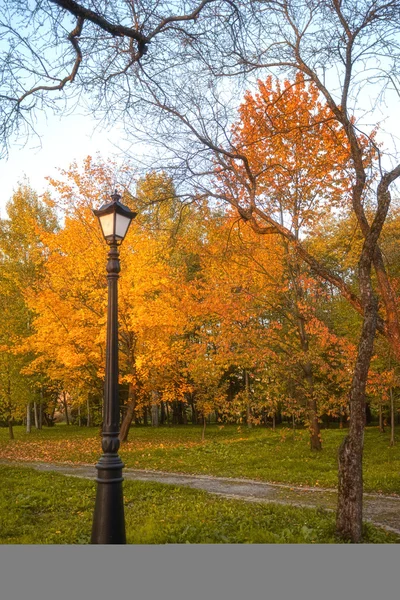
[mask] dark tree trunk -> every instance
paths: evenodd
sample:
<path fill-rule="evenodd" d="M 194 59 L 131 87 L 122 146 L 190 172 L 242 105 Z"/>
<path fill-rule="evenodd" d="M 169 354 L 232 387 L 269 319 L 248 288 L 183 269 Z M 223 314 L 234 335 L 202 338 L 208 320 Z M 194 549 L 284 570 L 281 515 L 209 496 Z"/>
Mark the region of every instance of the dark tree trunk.
<path fill-rule="evenodd" d="M 14 440 L 14 435 L 12 419 L 11 416 L 8 420 L 9 440 Z"/>
<path fill-rule="evenodd" d="M 146 405 L 144 405 L 143 410 L 143 423 L 146 427 L 148 424 L 148 409 Z"/>
<path fill-rule="evenodd" d="M 250 428 L 252 427 L 251 416 L 250 396 L 250 392 L 249 377 L 247 369 L 245 369 L 244 372 L 245 385 L 246 403 L 246 415 L 247 427 Z"/>
<path fill-rule="evenodd" d="M 151 394 L 152 395 L 151 416 L 151 423 L 153 427 L 158 427 L 159 423 L 159 418 L 158 397 L 158 392 L 154 390 L 153 390 Z"/>
<path fill-rule="evenodd" d="M 182 410 L 182 421 L 184 425 L 187 425 L 188 423 L 187 415 L 186 410 L 186 403 L 181 402 Z"/>
<path fill-rule="evenodd" d="M 395 442 L 395 426 L 394 428 L 395 423 L 395 419 L 394 402 L 393 388 L 390 388 L 390 417 L 391 429 L 390 446 L 394 446 Z"/>
<path fill-rule="evenodd" d="M 367 297 L 364 315 L 364 320 L 358 348 L 358 353 L 350 393 L 350 422 L 349 433 L 343 441 L 339 449 L 339 461 L 338 502 L 336 524 L 338 533 L 343 538 L 358 544 L 362 538 L 362 512 L 363 490 L 362 465 L 365 421 L 365 392 L 369 368 L 372 355 L 377 322 L 377 301 L 373 295 L 367 266 L 363 268 L 366 272 L 360 274 L 360 287 L 363 286 L 363 295 Z"/>
<path fill-rule="evenodd" d="M 87 399 L 87 427 L 90 427 L 91 423 L 90 403 L 89 397 Z"/>
<path fill-rule="evenodd" d="M 33 404 L 34 419 L 35 425 L 36 430 L 37 429 L 39 429 L 39 422 L 38 417 L 37 404 L 35 401 Z"/>
<path fill-rule="evenodd" d="M 166 420 L 166 414 L 164 402 L 161 399 L 160 404 L 160 424 L 163 426 Z"/>
<path fill-rule="evenodd" d="M 26 422 L 26 431 L 27 433 L 31 433 L 31 404 L 30 401 L 27 405 Z"/>
<path fill-rule="evenodd" d="M 136 401 L 136 396 L 134 387 L 132 383 L 129 383 L 128 392 L 128 402 L 126 412 L 120 428 L 119 438 L 120 442 L 124 442 L 128 440 L 129 430 L 135 413 Z"/>
<path fill-rule="evenodd" d="M 206 417 L 207 416 L 203 415 L 203 423 L 202 434 L 202 438 L 201 439 L 203 443 L 205 440 L 206 423 Z"/>
<path fill-rule="evenodd" d="M 41 388 L 39 398 L 39 405 L 38 424 L 38 429 L 40 430 L 42 429 L 43 421 L 43 413 L 44 397 L 43 386 L 41 386 Z"/>
<path fill-rule="evenodd" d="M 68 427 L 70 424 L 68 410 L 68 406 L 66 397 L 66 393 L 67 392 L 63 391 L 63 401 L 65 413 L 66 419 L 66 423 Z"/>
<path fill-rule="evenodd" d="M 192 424 L 197 424 L 198 422 L 198 417 L 192 392 L 190 395 L 190 402 L 192 413 Z"/>
<path fill-rule="evenodd" d="M 383 421 L 383 413 L 382 408 L 382 404 L 380 401 L 379 408 L 379 429 L 380 433 L 385 433 L 385 429 Z"/>

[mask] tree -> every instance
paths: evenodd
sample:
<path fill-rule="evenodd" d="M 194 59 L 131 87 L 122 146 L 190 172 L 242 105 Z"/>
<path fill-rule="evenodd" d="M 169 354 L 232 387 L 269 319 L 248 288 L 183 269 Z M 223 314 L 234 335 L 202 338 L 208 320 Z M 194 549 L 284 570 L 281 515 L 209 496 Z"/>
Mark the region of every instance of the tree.
<path fill-rule="evenodd" d="M 55 219 L 48 209 L 43 205 L 28 184 L 22 184 L 7 204 L 8 219 L 0 220 L 0 273 L 1 287 L 0 299 L 3 318 L 1 328 L 0 404 L 2 412 L 9 425 L 10 437 L 13 437 L 12 425 L 15 418 L 20 418 L 28 411 L 35 396 L 35 386 L 36 382 L 34 377 L 26 377 L 25 370 L 32 356 L 24 351 L 24 344 L 31 331 L 33 314 L 28 305 L 26 294 L 28 290 L 40 285 L 44 262 L 43 249 L 38 232 L 38 228 L 51 229 L 55 227 Z"/>
<path fill-rule="evenodd" d="M 231 105 L 240 94 L 233 85 L 231 98 L 222 77 L 252 79 L 255 74 L 273 70 L 279 73 L 301 73 L 315 84 L 347 138 L 350 150 L 353 181 L 351 203 L 364 239 L 358 263 L 360 298 L 340 277 L 326 269 L 287 228 L 277 223 L 255 203 L 238 207 L 239 213 L 261 235 L 272 227 L 288 240 L 299 256 L 320 277 L 334 285 L 364 318 L 350 393 L 351 415 L 350 432 L 340 451 L 338 532 L 356 542 L 361 540 L 363 421 L 366 383 L 376 329 L 388 338 L 396 357 L 400 355 L 400 330 L 395 295 L 389 280 L 378 241 L 391 202 L 390 187 L 400 174 L 396 155 L 393 162 L 384 161 L 382 148 L 375 146 L 377 154 L 374 208 L 368 216 L 363 204 L 369 190 L 365 162 L 368 154 L 358 135 L 363 123 L 357 111 L 360 96 L 366 97 L 366 87 L 377 101 L 387 92 L 398 90 L 398 49 L 396 40 L 400 3 L 383 1 L 311 2 L 304 0 L 227 2 L 207 1 L 192 5 L 177 17 L 168 14 L 168 6 L 143 3 L 132 13 L 132 4 L 121 0 L 110 13 L 109 5 L 90 2 L 90 9 L 69 0 L 42 0 L 34 11 L 18 2 L 15 9 L 7 5 L 4 21 L 7 34 L 14 40 L 3 63 L 3 141 L 18 128 L 30 127 L 35 108 L 43 108 L 53 101 L 52 91 L 68 90 L 68 84 L 79 93 L 88 90 L 92 108 L 109 119 L 122 115 L 130 133 L 135 129 L 150 138 L 150 124 L 155 123 L 154 139 L 161 147 L 162 164 L 181 176 L 179 195 L 194 193 L 216 194 L 209 177 L 217 159 L 226 158 L 246 167 L 246 157 L 237 151 L 230 135 Z M 51 70 L 46 54 L 60 38 L 73 52 L 61 54 L 68 61 Z M 378 315 L 378 304 L 371 278 L 372 263 L 377 277 L 379 293 L 385 308 L 384 318 Z M 254 183 L 254 172 L 246 168 L 250 191 Z M 23 31 L 23 23 L 31 25 L 32 15 L 34 31 Z M 89 34 L 81 44 L 80 37 L 85 26 Z M 63 26 L 70 25 L 70 34 L 64 36 Z M 71 66 L 64 76 L 64 64 Z M 134 21 L 135 27 L 124 26 Z"/>

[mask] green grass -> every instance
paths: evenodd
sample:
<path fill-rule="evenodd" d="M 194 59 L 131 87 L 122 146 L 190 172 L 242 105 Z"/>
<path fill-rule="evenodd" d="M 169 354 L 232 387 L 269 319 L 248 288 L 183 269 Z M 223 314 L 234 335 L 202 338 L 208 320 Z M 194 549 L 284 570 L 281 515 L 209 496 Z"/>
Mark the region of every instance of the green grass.
<path fill-rule="evenodd" d="M 205 443 L 201 443 L 201 428 L 190 426 L 160 427 L 132 427 L 129 442 L 121 446 L 121 455 L 127 467 L 234 477 L 243 477 L 266 481 L 325 487 L 337 487 L 337 451 L 346 431 L 337 429 L 322 430 L 323 451 L 313 453 L 309 448 L 307 431 L 297 430 L 294 437 L 291 430 L 282 427 L 276 430 L 230 426 L 220 427 L 214 425 L 207 427 Z M 15 460 L 42 460 L 48 462 L 74 462 L 95 463 L 101 453 L 99 432 L 98 428 L 79 428 L 74 426 L 57 425 L 53 428 L 47 428 L 27 434 L 22 427 L 15 427 L 16 440 L 9 442 L 7 429 L 0 429 L 0 457 Z M 365 491 L 400 494 L 400 442 L 392 448 L 389 444 L 389 432 L 381 435 L 377 427 L 367 427 L 365 434 L 364 475 Z M 400 431 L 396 431 L 398 440 Z"/>
<path fill-rule="evenodd" d="M 336 543 L 340 541 L 335 537 L 334 515 L 325 511 L 268 504 L 247 503 L 235 500 L 225 500 L 200 491 L 175 486 L 138 482 L 124 482 L 124 494 L 127 534 L 127 542 L 131 544 L 206 543 Z M 95 482 L 60 475 L 55 473 L 41 473 L 25 467 L 0 466 L 0 544 L 84 544 L 89 543 L 95 495 Z M 364 528 L 364 542 L 369 543 L 400 543 L 400 537 L 366 524 Z"/>

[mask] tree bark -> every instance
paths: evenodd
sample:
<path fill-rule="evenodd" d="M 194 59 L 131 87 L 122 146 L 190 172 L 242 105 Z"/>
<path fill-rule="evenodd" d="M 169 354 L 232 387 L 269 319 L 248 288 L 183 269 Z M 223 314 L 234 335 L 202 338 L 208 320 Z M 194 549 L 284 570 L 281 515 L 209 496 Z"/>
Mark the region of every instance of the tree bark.
<path fill-rule="evenodd" d="M 128 394 L 128 401 L 126 413 L 121 425 L 120 430 L 119 437 L 121 443 L 127 441 L 131 424 L 135 413 L 136 403 L 136 394 L 135 389 L 132 383 L 129 383 Z"/>
<path fill-rule="evenodd" d="M 89 396 L 87 399 L 87 427 L 90 427 L 91 423 L 90 405 Z"/>
<path fill-rule="evenodd" d="M 14 432 L 13 428 L 12 417 L 9 417 L 8 422 L 9 438 L 10 440 L 14 440 Z"/>
<path fill-rule="evenodd" d="M 247 369 L 244 370 L 245 383 L 246 405 L 246 416 L 247 426 L 249 429 L 252 427 L 251 418 L 250 394 L 250 392 L 249 377 Z"/>
<path fill-rule="evenodd" d="M 158 397 L 158 393 L 156 390 L 152 390 L 151 395 L 152 399 L 151 412 L 151 423 L 153 427 L 158 427 L 159 425 L 159 416 Z"/>
<path fill-rule="evenodd" d="M 66 423 L 68 427 L 70 424 L 68 410 L 68 406 L 66 396 L 66 392 L 64 391 L 62 392 L 63 396 L 63 401 L 65 413 L 66 419 Z"/>
<path fill-rule="evenodd" d="M 26 420 L 26 431 L 27 433 L 31 433 L 31 404 L 30 401 L 27 405 Z"/>
<path fill-rule="evenodd" d="M 383 417 L 382 404 L 380 401 L 379 408 L 379 427 L 380 433 L 385 433 L 384 423 L 383 422 Z"/>
<path fill-rule="evenodd" d="M 361 284 L 364 288 L 363 295 L 369 297 L 365 307 L 364 320 L 358 348 L 358 353 L 350 391 L 350 422 L 349 433 L 343 441 L 339 449 L 338 498 L 336 525 L 338 534 L 343 538 L 358 544 L 362 538 L 363 492 L 362 464 L 363 454 L 365 417 L 365 392 L 369 368 L 373 350 L 378 314 L 378 307 L 377 300 L 373 295 L 369 275 L 364 273 L 360 276 Z M 368 277 L 369 281 L 362 280 Z M 368 266 L 364 267 L 368 272 Z"/>
<path fill-rule="evenodd" d="M 395 421 L 394 400 L 393 389 L 391 386 L 390 391 L 390 410 L 391 418 L 390 416 L 391 429 L 390 446 L 394 446 L 395 442 Z"/>
<path fill-rule="evenodd" d="M 33 404 L 34 419 L 35 425 L 36 430 L 37 429 L 39 429 L 38 413 L 37 408 L 37 404 L 35 401 Z"/>
<path fill-rule="evenodd" d="M 206 423 L 206 417 L 203 413 L 203 421 L 202 436 L 201 441 L 204 442 L 205 440 Z"/>

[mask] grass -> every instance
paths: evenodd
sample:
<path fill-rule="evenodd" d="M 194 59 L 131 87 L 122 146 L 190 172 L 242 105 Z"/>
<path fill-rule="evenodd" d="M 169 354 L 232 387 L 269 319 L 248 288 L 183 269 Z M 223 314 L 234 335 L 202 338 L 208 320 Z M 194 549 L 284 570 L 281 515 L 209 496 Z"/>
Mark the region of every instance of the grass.
<path fill-rule="evenodd" d="M 207 428 L 205 444 L 201 442 L 201 427 L 183 426 L 153 428 L 149 427 L 132 427 L 129 442 L 121 446 L 121 455 L 127 467 L 234 477 L 244 477 L 264 481 L 288 483 L 306 486 L 337 487 L 337 450 L 347 431 L 336 429 L 322 430 L 323 451 L 313 453 L 309 448 L 307 431 L 297 430 L 294 437 L 290 429 L 281 428 L 274 431 L 270 429 L 212 425 Z M 99 429 L 60 425 L 53 428 L 44 428 L 40 431 L 32 430 L 31 434 L 26 434 L 23 427 L 15 427 L 15 440 L 9 442 L 6 428 L 0 429 L 0 458 L 25 461 L 34 460 L 49 462 L 79 462 L 95 464 L 101 452 Z M 400 443 L 391 448 L 389 444 L 389 433 L 381 434 L 377 427 L 367 427 L 365 433 L 364 472 L 365 491 L 400 494 Z"/>
<path fill-rule="evenodd" d="M 334 515 L 325 511 L 269 504 L 247 503 L 236 500 L 225 500 L 197 490 L 161 484 L 125 481 L 124 494 L 127 534 L 127 542 L 131 544 L 235 543 L 336 543 L 341 542 L 335 536 Z M 0 466 L 0 544 L 85 544 L 89 542 L 95 495 L 95 486 L 94 482 L 52 473 L 40 473 L 29 468 Z M 367 543 L 400 543 L 400 538 L 365 523 L 363 540 Z"/>

